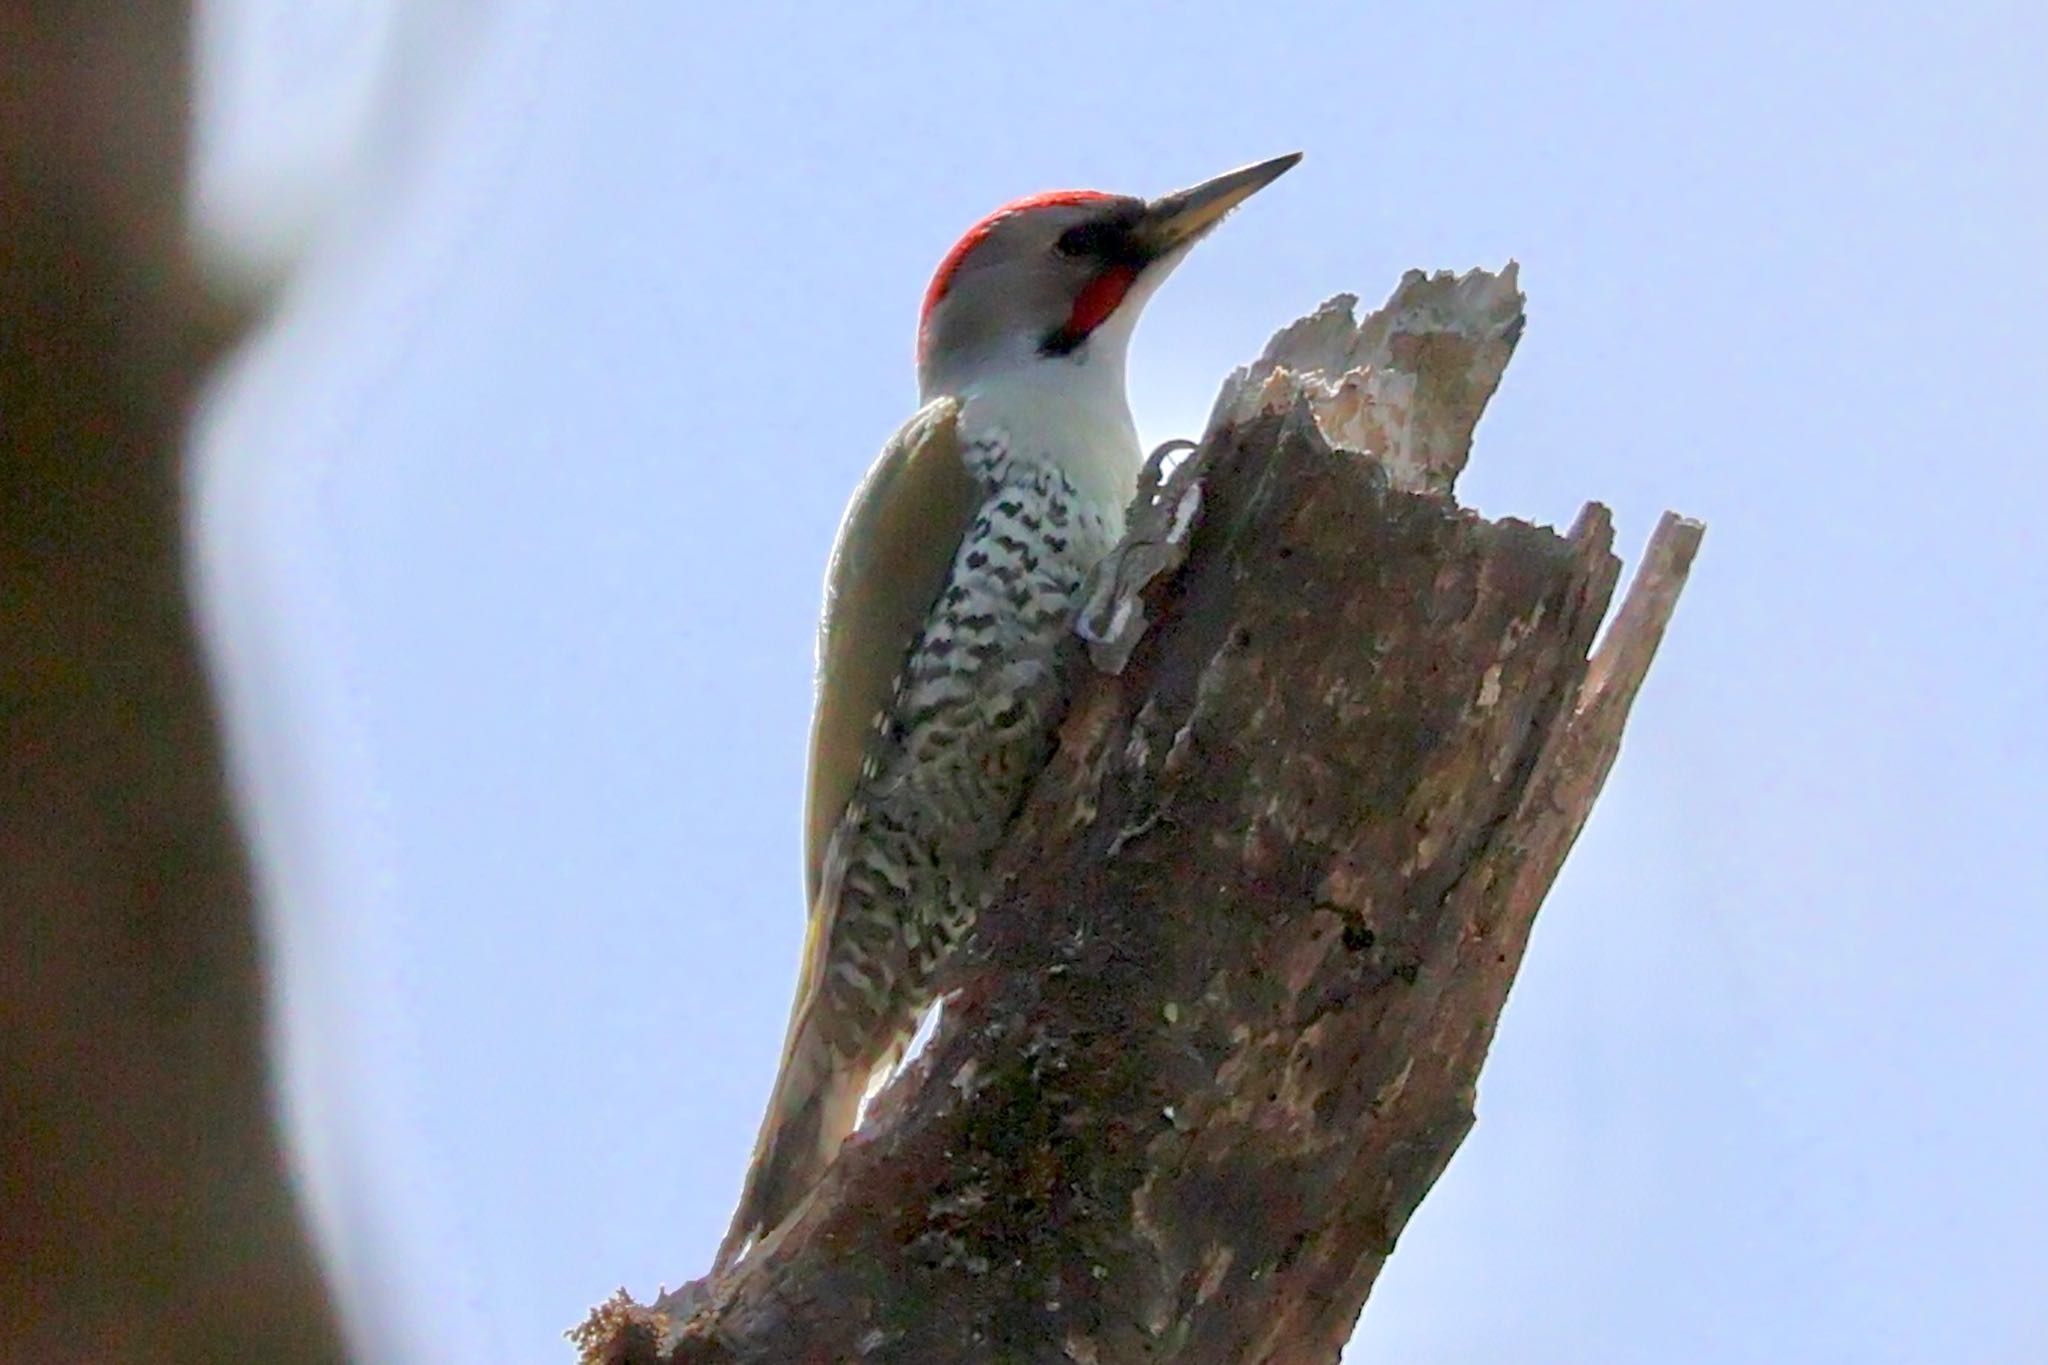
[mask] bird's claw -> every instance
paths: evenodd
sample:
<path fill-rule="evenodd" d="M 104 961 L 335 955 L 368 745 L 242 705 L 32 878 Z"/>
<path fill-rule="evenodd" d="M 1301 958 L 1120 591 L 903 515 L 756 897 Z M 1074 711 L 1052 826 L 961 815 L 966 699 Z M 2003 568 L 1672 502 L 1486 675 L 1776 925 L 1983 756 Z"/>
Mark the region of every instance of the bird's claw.
<path fill-rule="evenodd" d="M 1097 566 L 1085 591 L 1074 629 L 1087 644 L 1091 661 L 1103 672 L 1121 673 L 1147 626 L 1141 595 L 1151 583 L 1181 567 L 1201 502 L 1200 481 L 1216 448 L 1177 438 L 1158 445 L 1142 467 L 1124 538 Z"/>

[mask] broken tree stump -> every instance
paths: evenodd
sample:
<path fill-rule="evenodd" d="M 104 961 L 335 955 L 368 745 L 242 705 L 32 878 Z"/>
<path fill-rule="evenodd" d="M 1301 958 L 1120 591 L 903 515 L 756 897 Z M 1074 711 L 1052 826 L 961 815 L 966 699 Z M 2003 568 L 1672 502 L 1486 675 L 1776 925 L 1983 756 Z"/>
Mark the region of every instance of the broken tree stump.
<path fill-rule="evenodd" d="M 590 1360 L 702 1362 L 817 1361 L 1334 1362 L 1400 1232 L 1473 1123 L 1475 1082 L 1541 901 L 1590 812 L 1702 531 L 1667 515 L 1604 642 L 1593 648 L 1617 578 L 1606 509 L 1589 504 L 1568 534 L 1460 510 L 1450 495 L 1476 423 L 1521 332 L 1523 299 L 1507 271 L 1406 277 L 1388 305 L 1359 324 L 1343 298 L 1287 329 L 1226 387 L 1201 448 L 1147 481 L 1128 536 L 1081 615 L 1075 698 L 1058 749 L 1002 850 L 1003 889 L 952 974 L 943 1021 L 927 1049 L 874 1103 L 864 1126 L 793 1219 L 726 1275 L 641 1307 L 617 1297 L 575 1334 Z"/>

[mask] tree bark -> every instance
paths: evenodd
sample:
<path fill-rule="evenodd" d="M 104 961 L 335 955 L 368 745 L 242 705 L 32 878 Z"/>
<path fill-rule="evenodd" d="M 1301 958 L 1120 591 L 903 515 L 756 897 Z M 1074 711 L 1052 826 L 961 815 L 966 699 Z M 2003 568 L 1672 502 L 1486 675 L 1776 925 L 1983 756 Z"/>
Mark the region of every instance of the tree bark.
<path fill-rule="evenodd" d="M 692 1361 L 1334 1362 L 1395 1239 L 1474 1121 L 1475 1082 L 1539 905 L 1592 806 L 1700 535 L 1698 525 L 1667 516 L 1605 644 L 1592 648 L 1617 577 L 1606 510 L 1589 505 L 1569 534 L 1461 511 L 1449 495 L 1476 422 L 1522 329 L 1512 266 L 1503 275 L 1409 276 L 1385 309 L 1356 325 L 1344 299 L 1279 335 L 1260 362 L 1232 378 L 1203 447 L 1142 495 L 1127 542 L 1081 621 L 1098 669 L 1083 667 L 1058 750 L 1004 846 L 1004 887 L 956 969 L 940 1029 L 790 1222 L 724 1277 L 641 1310 L 620 1297 L 580 1334 L 588 1359 Z"/>
<path fill-rule="evenodd" d="M 237 323 L 202 290 L 183 247 L 188 20 L 182 3 L 2 3 L 0 15 L 0 427 L 0 1139 L 0 1359 L 27 1361 L 328 1361 L 343 1353 L 270 1122 L 256 926 L 246 863 L 230 814 L 217 729 L 189 605 L 181 530 L 180 457 L 191 394 Z"/>

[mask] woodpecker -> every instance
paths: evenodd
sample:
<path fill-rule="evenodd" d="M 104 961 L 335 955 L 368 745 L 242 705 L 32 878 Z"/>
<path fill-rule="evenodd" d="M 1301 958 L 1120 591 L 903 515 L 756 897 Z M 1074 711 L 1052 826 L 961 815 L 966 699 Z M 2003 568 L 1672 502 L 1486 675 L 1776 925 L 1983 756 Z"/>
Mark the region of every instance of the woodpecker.
<path fill-rule="evenodd" d="M 924 297 L 916 355 L 922 407 L 887 444 L 853 496 L 830 557 L 820 638 L 805 820 L 806 889 L 810 919 L 782 1061 L 737 1211 L 717 1258 L 721 1268 L 776 1228 L 808 1192 L 851 1130 L 872 1079 L 900 1059 L 946 961 L 986 900 L 989 858 L 1048 753 L 1066 700 L 1054 663 L 1086 576 L 1118 540 L 1143 461 L 1124 389 L 1128 344 L 1144 302 L 1200 238 L 1233 208 L 1300 160 L 1291 153 L 1153 200 L 1088 191 L 1056 191 L 1013 201 L 974 225 L 942 260 Z"/>

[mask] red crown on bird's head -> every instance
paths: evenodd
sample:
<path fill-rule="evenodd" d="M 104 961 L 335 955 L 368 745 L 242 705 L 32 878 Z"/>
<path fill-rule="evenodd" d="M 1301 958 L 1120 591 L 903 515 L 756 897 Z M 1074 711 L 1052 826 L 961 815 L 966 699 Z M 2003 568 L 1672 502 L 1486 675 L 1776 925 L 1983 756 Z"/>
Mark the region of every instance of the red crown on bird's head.
<path fill-rule="evenodd" d="M 1007 202 L 971 226 L 946 254 L 933 275 L 924 297 L 919 317 L 919 352 L 923 351 L 926 334 L 933 311 L 949 290 L 962 264 L 977 246 L 987 239 L 999 223 L 1012 216 L 1044 208 L 1082 204 L 1111 199 L 1112 195 L 1097 190 L 1054 190 L 1029 195 Z"/>

